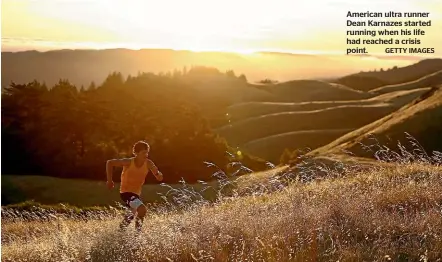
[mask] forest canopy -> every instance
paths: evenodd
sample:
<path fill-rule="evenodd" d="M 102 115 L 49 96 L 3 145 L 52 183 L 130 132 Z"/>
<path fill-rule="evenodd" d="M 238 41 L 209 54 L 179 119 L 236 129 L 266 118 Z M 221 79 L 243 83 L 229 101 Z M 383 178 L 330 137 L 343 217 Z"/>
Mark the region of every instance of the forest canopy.
<path fill-rule="evenodd" d="M 213 68 L 193 68 L 163 74 L 141 73 L 137 76 L 129 76 L 125 80 L 121 73 L 112 73 L 99 86 L 92 82 L 88 88 L 74 86 L 67 80 L 61 80 L 55 85 L 49 88 L 45 84 L 36 81 L 24 84 L 12 84 L 2 90 L 2 153 L 3 174 L 29 174 L 100 180 L 105 180 L 105 163 L 107 159 L 131 156 L 131 147 L 138 140 L 147 141 L 151 146 L 150 157 L 164 174 L 166 183 L 178 182 L 182 177 L 186 182 L 207 181 L 213 179 L 212 174 L 217 170 L 207 167 L 206 162 L 214 163 L 225 171 L 232 158 L 228 152 L 236 152 L 224 140 L 212 132 L 211 125 L 219 119 L 226 102 L 221 100 L 208 101 L 192 88 L 193 83 L 202 75 L 218 74 L 241 81 L 245 79 L 243 75 L 238 77 L 230 70 L 225 75 Z M 266 163 L 262 160 L 242 154 L 240 159 L 243 164 L 253 170 L 266 170 Z M 114 179 L 118 182 L 120 169 L 114 172 Z M 147 182 L 154 182 L 154 178 L 149 176 Z"/>

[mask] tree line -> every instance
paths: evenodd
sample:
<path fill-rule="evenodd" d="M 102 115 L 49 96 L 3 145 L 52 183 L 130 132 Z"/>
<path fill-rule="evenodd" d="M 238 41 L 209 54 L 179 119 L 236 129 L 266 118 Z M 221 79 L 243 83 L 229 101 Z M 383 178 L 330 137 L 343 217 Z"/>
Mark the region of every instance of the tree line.
<path fill-rule="evenodd" d="M 217 170 L 206 166 L 205 162 L 213 163 L 226 172 L 229 162 L 234 160 L 228 152 L 233 152 L 224 139 L 217 136 L 212 130 L 213 121 L 218 122 L 226 105 L 223 100 L 205 101 L 192 89 L 192 83 L 202 74 L 221 74 L 215 69 L 196 67 L 187 71 L 164 74 L 142 73 L 124 78 L 121 73 L 112 73 L 98 86 L 93 83 L 87 88 L 74 86 L 67 80 L 61 80 L 49 89 L 44 83 L 36 81 L 24 84 L 13 83 L 2 90 L 2 156 L 3 174 L 34 174 L 67 178 L 78 178 L 100 180 L 105 179 L 105 163 L 107 159 L 131 156 L 131 146 L 138 140 L 147 141 L 151 146 L 150 157 L 164 173 L 166 183 L 175 183 L 183 178 L 186 182 L 205 181 L 213 179 L 212 174 Z M 266 170 L 266 161 L 241 153 L 241 162 L 253 170 Z M 245 81 L 245 76 L 236 77 L 233 71 L 227 71 L 224 77 L 234 77 L 241 81 Z M 119 181 L 121 169 L 114 172 L 114 180 Z M 147 181 L 154 183 L 155 179 L 150 176 Z"/>

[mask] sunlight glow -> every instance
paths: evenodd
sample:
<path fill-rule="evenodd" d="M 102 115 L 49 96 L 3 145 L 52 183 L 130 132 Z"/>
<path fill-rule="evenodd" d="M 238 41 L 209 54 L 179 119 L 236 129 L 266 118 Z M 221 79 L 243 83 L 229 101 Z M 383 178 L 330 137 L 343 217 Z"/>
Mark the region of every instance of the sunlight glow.
<path fill-rule="evenodd" d="M 92 1 L 80 0 L 2 0 L 2 46 L 9 47 L 7 43 L 20 39 L 30 42 L 40 41 L 40 44 L 48 43 L 65 42 L 73 47 L 84 46 L 95 48 L 114 46 L 134 48 L 163 48 L 181 50 L 206 51 L 231 51 L 247 54 L 257 51 L 279 50 L 306 53 L 323 53 L 344 52 L 345 48 L 346 11 L 366 11 L 368 5 L 374 11 L 431 11 L 431 18 L 435 26 L 428 28 L 426 34 L 422 39 L 429 46 L 436 47 L 442 43 L 442 36 L 438 33 L 442 20 L 442 9 L 436 0 L 419 1 L 415 0 L 402 1 L 364 0 L 359 1 L 343 0 L 311 0 L 301 4 L 292 0 L 279 0 L 269 1 L 259 0 L 225 1 L 215 0 L 211 1 L 203 0 L 176 1 L 170 0 L 157 1 L 149 0 L 133 0 L 129 1 L 119 0 L 96 0 Z M 382 51 L 383 47 L 379 46 L 376 51 Z"/>

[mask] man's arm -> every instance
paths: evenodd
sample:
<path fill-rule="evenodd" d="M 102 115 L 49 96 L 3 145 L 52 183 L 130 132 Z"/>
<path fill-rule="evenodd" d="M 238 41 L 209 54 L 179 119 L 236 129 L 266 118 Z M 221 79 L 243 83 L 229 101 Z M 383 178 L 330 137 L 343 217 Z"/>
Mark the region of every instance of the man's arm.
<path fill-rule="evenodd" d="M 113 181 L 112 177 L 113 171 L 113 167 L 118 166 L 118 167 L 129 166 L 131 162 L 131 159 L 111 159 L 106 162 L 106 167 L 107 181 L 108 185 L 110 188 L 113 187 Z"/>
<path fill-rule="evenodd" d="M 149 169 L 150 169 L 155 177 L 158 181 L 162 181 L 163 179 L 163 175 L 158 169 L 154 163 L 149 158 L 147 161 Z"/>

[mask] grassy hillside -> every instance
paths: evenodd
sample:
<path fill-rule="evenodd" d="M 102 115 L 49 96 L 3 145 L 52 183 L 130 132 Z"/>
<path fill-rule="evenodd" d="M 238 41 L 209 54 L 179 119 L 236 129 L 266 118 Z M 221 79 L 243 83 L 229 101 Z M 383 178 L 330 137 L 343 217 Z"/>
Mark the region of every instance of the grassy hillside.
<path fill-rule="evenodd" d="M 354 130 L 355 129 L 328 129 L 324 130 L 306 130 L 283 133 L 253 140 L 242 145 L 241 148 L 244 151 L 277 164 L 279 163 L 282 152 L 286 149 L 293 151 L 298 149 L 302 150 L 307 149 L 313 149 L 329 143 L 343 135 Z"/>
<path fill-rule="evenodd" d="M 282 101 L 292 102 L 315 101 L 353 100 L 367 98 L 369 95 L 338 84 L 329 83 L 324 81 L 312 80 L 296 80 L 277 84 L 261 85 L 255 87 L 268 91 L 276 96 Z"/>
<path fill-rule="evenodd" d="M 252 102 L 240 103 L 232 105 L 227 108 L 228 118 L 233 122 L 242 120 L 263 115 L 286 112 L 293 112 L 306 111 L 319 110 L 337 106 L 360 105 L 369 105 L 378 104 L 378 101 L 360 100 L 356 100 L 354 101 L 322 101 L 300 102 Z"/>
<path fill-rule="evenodd" d="M 338 101 L 321 101 L 299 102 L 294 103 L 286 102 L 249 102 L 233 104 L 227 108 L 228 118 L 232 122 L 256 116 L 277 113 L 284 112 L 307 111 L 324 109 L 337 106 L 364 105 L 373 105 L 377 104 L 382 105 L 392 105 L 398 108 L 410 102 L 425 92 L 431 89 L 430 87 L 424 87 L 401 91 L 395 91 L 379 95 L 366 99 L 360 100 Z"/>
<path fill-rule="evenodd" d="M 229 105 L 239 103 L 246 101 L 272 101 L 276 100 L 275 95 L 265 90 L 260 89 L 244 81 L 239 81 L 235 78 L 228 78 L 221 74 L 205 77 L 195 77 L 196 82 L 191 79 L 182 79 L 188 81 L 195 93 L 195 95 L 207 100 L 213 103 L 214 99 L 221 101 L 226 101 Z"/>
<path fill-rule="evenodd" d="M 442 168 L 423 164 L 393 165 L 386 167 L 379 166 L 362 171 L 356 167 L 348 167 L 338 170 L 329 170 L 322 179 L 304 183 L 301 179 L 284 182 L 284 173 L 267 180 L 260 177 L 250 182 L 256 186 L 258 181 L 262 186 L 241 197 L 225 198 L 213 205 L 193 203 L 182 211 L 150 211 L 142 232 L 135 241 L 126 241 L 133 238 L 132 226 L 126 233 L 118 233 L 117 229 L 120 218 L 115 216 L 93 218 L 86 220 L 69 219 L 31 222 L 2 220 L 2 261 L 9 261 L 153 261 L 347 261 L 435 261 L 442 256 L 442 225 L 440 217 L 440 205 L 442 198 Z M 314 177 L 315 169 L 309 173 Z"/>
<path fill-rule="evenodd" d="M 331 80 L 333 81 L 339 84 L 340 84 L 353 88 L 353 89 L 366 92 L 378 87 L 380 87 L 388 84 L 389 83 L 372 76 L 354 75 L 350 75 L 338 79 L 336 80 Z"/>
<path fill-rule="evenodd" d="M 369 145 L 380 143 L 382 145 L 389 145 L 395 147 L 398 140 L 403 143 L 407 140 L 405 132 L 415 138 L 425 150 L 429 151 L 442 149 L 442 116 L 442 89 L 440 87 L 432 89 L 413 102 L 405 106 L 399 110 L 374 122 L 347 134 L 327 145 L 317 149 L 308 154 L 312 155 L 338 153 L 342 153 L 343 150 L 348 150 L 359 156 L 373 157 L 373 153 L 363 148 L 360 144 Z M 374 142 L 373 138 L 378 140 Z"/>
<path fill-rule="evenodd" d="M 442 59 L 438 58 L 434 59 L 426 59 L 414 64 L 397 68 L 384 69 L 383 71 L 379 70 L 372 72 L 362 72 L 343 77 L 337 80 L 336 82 L 350 87 L 356 90 L 368 91 L 385 85 L 389 85 L 398 84 L 415 80 L 436 72 L 442 69 Z"/>
<path fill-rule="evenodd" d="M 43 176 L 6 175 L 2 175 L 2 205 L 9 201 L 9 204 L 32 200 L 42 204 L 53 205 L 60 203 L 65 203 L 79 207 L 104 206 L 115 205 L 115 202 L 120 202 L 119 191 L 119 183 L 115 183 L 115 189 L 109 190 L 106 186 L 105 182 L 77 179 L 67 179 Z M 157 184 L 148 184 L 143 186 L 142 200 L 148 203 L 154 203 L 163 201 L 159 194 L 165 194 L 171 188 Z M 201 191 L 206 185 L 216 187 L 216 181 L 206 183 L 189 185 L 197 191 Z M 214 189 L 207 189 L 203 195 L 207 198 L 211 198 L 215 196 Z M 180 188 L 182 184 L 170 184 L 175 188 Z"/>
<path fill-rule="evenodd" d="M 387 105 L 365 105 L 363 106 L 338 106 L 321 110 L 290 112 L 286 112 L 264 115 L 247 119 L 230 124 L 216 130 L 220 135 L 226 138 L 230 145 L 240 145 L 256 139 L 288 132 L 307 130 L 344 129 L 353 128 L 357 128 L 376 120 L 394 111 L 396 107 Z"/>
<path fill-rule="evenodd" d="M 433 73 L 425 76 L 414 81 L 403 83 L 402 84 L 388 85 L 377 88 L 370 91 L 370 93 L 377 94 L 383 94 L 391 92 L 400 91 L 410 90 L 432 86 L 436 86 L 440 84 L 442 84 L 442 70 Z"/>
<path fill-rule="evenodd" d="M 423 94 L 431 90 L 431 87 L 425 87 L 419 88 L 418 87 L 411 89 L 399 90 L 381 94 L 375 94 L 377 95 L 365 101 L 370 102 L 377 102 L 382 103 L 380 102 L 391 104 L 399 108 L 411 102 Z"/>
<path fill-rule="evenodd" d="M 228 142 L 239 147 L 244 151 L 274 162 L 278 161 L 284 149 L 294 150 L 308 147 L 312 149 L 325 145 L 345 134 L 342 130 L 350 131 L 370 123 L 391 113 L 409 103 L 431 89 L 430 85 L 441 82 L 442 70 L 415 81 L 393 86 L 387 86 L 368 93 L 371 97 L 366 99 L 343 101 L 320 101 L 289 103 L 265 102 L 251 102 L 235 104 L 229 107 L 227 117 L 229 124 L 218 129 L 219 133 L 226 138 Z"/>

